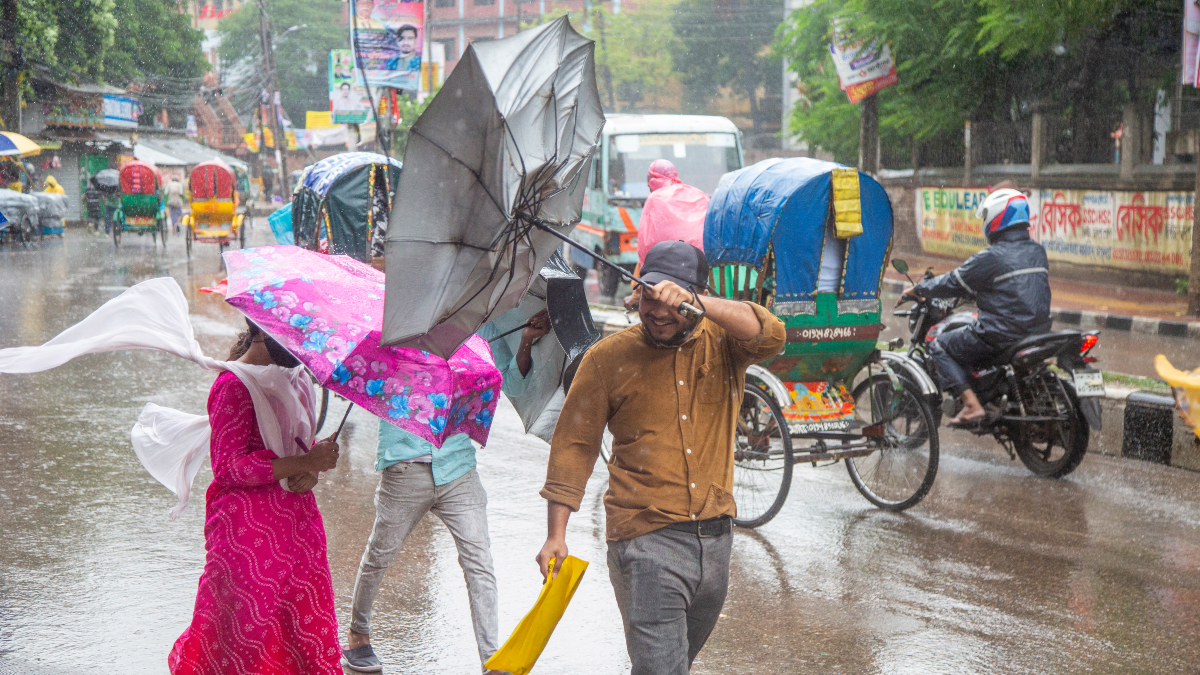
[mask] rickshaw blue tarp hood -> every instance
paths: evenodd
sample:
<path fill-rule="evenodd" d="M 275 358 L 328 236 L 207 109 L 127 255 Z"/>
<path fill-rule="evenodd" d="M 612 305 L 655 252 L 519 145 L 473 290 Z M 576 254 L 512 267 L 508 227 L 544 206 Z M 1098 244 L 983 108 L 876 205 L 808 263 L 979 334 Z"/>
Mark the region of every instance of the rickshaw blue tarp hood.
<path fill-rule="evenodd" d="M 363 152 L 349 152 L 335 155 L 319 161 L 313 165 L 304 177 L 301 186 L 306 187 L 316 192 L 319 196 L 324 197 L 335 180 L 342 175 L 353 169 L 370 164 L 385 164 L 390 161 L 383 154 Z M 391 158 L 390 163 L 397 168 L 401 168 L 401 162 Z"/>
<path fill-rule="evenodd" d="M 775 304 L 814 302 L 826 223 L 830 216 L 831 171 L 844 165 L 808 158 L 767 159 L 732 173 L 719 186 L 711 199 L 705 220 L 704 249 L 710 266 L 738 263 L 752 266 L 761 271 L 769 247 L 775 251 Z M 876 304 L 882 272 L 892 235 L 892 213 L 889 199 L 883 187 L 867 174 L 859 172 L 863 233 L 849 239 L 839 301 L 840 306 Z"/>

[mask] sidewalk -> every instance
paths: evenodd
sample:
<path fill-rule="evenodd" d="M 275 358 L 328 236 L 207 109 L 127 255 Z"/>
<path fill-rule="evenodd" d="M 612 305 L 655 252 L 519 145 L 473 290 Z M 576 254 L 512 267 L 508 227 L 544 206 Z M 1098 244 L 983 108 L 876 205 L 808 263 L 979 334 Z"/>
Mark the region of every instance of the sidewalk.
<path fill-rule="evenodd" d="M 1187 299 L 1175 292 L 1055 279 L 1051 274 L 1050 284 L 1052 289 L 1052 314 L 1057 324 L 1076 325 L 1087 328 L 1100 328 L 1179 337 L 1200 337 L 1200 318 L 1186 318 Z M 932 267 L 935 275 L 954 269 L 959 263 L 954 259 L 925 255 L 918 255 L 905 252 L 894 255 L 909 263 L 909 275 L 919 281 L 926 267 Z M 909 285 L 905 277 L 889 266 L 884 275 L 884 290 L 899 293 Z"/>

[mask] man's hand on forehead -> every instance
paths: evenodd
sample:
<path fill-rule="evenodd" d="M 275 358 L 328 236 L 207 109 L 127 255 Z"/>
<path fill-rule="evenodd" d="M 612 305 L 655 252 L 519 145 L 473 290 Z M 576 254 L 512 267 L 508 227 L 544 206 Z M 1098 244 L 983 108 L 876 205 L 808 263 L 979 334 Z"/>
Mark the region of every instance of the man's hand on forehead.
<path fill-rule="evenodd" d="M 693 294 L 672 281 L 664 280 L 652 286 L 642 286 L 643 297 L 663 304 L 676 311 L 683 302 L 692 302 Z"/>

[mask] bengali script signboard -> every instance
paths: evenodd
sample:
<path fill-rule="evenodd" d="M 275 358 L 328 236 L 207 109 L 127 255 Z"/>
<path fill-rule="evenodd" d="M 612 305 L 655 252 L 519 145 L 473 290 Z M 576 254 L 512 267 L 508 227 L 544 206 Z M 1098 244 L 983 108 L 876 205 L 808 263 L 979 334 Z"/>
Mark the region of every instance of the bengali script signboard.
<path fill-rule="evenodd" d="M 1051 259 L 1082 264 L 1174 274 L 1187 273 L 1189 268 L 1194 201 L 1194 192 L 1119 192 L 1063 190 L 1040 190 L 1038 196 L 1041 219 L 1037 234 Z"/>
<path fill-rule="evenodd" d="M 1114 268 L 1148 271 L 1175 275 L 1188 273 L 1195 194 L 1190 192 L 1128 192 L 1069 190 L 1036 190 L 1029 193 L 1033 237 L 1042 243 L 1050 260 Z M 975 211 L 987 190 L 975 188 L 921 188 L 917 194 L 916 215 L 923 249 L 928 252 L 965 258 L 986 246 Z"/>

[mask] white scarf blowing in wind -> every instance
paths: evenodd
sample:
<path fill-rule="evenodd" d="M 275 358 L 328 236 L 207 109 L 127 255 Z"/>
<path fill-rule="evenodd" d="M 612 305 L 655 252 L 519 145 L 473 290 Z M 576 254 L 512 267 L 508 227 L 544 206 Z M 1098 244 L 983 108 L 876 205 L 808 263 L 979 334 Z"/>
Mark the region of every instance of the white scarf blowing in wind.
<path fill-rule="evenodd" d="M 32 373 L 54 368 L 80 355 L 132 349 L 151 349 L 168 352 L 192 361 L 208 370 L 232 372 L 249 389 L 263 443 L 279 457 L 301 454 L 295 437 L 311 446 L 316 429 L 315 390 L 304 367 L 255 366 L 233 361 L 220 361 L 204 356 L 195 338 L 182 289 L 173 278 L 157 278 L 137 284 L 42 346 L 0 349 L 0 373 Z M 168 513 L 173 520 L 187 509 L 192 483 L 209 448 L 211 432 L 208 416 L 195 415 L 147 403 L 133 428 L 131 438 L 135 452 L 147 472 L 178 496 L 178 504 Z M 286 480 L 279 482 L 286 489 Z"/>

